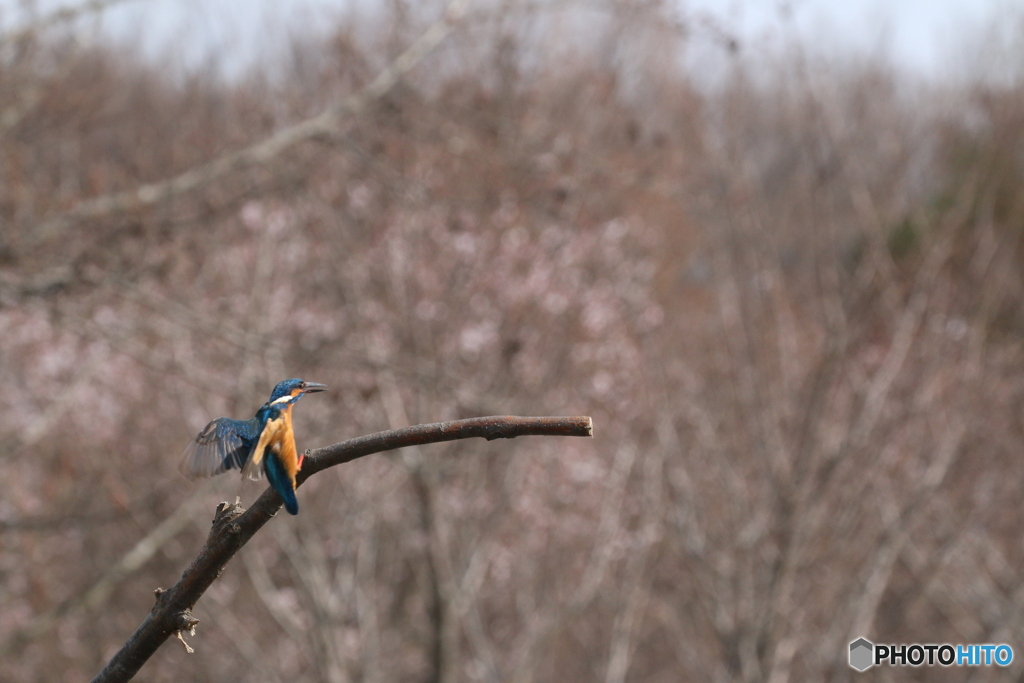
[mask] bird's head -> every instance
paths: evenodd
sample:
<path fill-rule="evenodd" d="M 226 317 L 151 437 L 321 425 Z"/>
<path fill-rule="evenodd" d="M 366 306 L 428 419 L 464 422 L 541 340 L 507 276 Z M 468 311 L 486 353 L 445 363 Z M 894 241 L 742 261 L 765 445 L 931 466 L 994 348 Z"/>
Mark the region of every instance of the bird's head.
<path fill-rule="evenodd" d="M 326 385 L 313 382 L 307 382 L 301 379 L 293 378 L 278 383 L 272 392 L 269 403 L 273 403 L 281 399 L 290 398 L 297 398 L 306 393 L 318 392 L 326 390 Z"/>

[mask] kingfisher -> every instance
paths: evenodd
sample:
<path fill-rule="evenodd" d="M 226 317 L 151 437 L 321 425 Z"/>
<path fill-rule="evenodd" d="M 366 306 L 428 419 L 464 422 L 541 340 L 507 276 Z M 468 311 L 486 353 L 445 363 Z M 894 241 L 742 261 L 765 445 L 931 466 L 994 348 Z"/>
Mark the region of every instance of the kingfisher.
<path fill-rule="evenodd" d="M 238 420 L 221 417 L 210 422 L 188 446 L 183 455 L 181 470 L 187 477 L 194 479 L 216 475 L 231 469 L 240 469 L 243 477 L 258 481 L 265 473 L 271 485 L 280 496 L 287 511 L 294 516 L 298 513 L 298 503 L 295 493 L 296 477 L 304 458 L 296 449 L 291 414 L 293 406 L 304 394 L 325 391 L 325 385 L 294 378 L 280 382 L 276 385 L 268 401 L 249 420 Z"/>

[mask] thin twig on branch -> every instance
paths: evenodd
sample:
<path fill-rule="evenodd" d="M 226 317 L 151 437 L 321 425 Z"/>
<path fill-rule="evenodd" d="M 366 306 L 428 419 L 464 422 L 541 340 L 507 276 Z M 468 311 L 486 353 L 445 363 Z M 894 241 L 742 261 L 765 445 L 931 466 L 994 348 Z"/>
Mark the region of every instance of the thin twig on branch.
<path fill-rule="evenodd" d="M 137 630 L 92 682 L 109 683 L 129 681 L 167 638 L 193 628 L 196 622 L 190 611 L 237 551 L 276 514 L 283 502 L 273 488 L 268 488 L 247 511 L 238 504 L 220 503 L 209 537 L 196 558 L 173 587 L 167 590 L 156 589 L 156 605 Z M 297 479 L 298 485 L 320 471 L 372 454 L 404 447 L 478 437 L 490 440 L 530 435 L 563 436 L 593 436 L 590 417 L 537 417 L 491 416 L 420 425 L 364 436 L 309 452 Z"/>

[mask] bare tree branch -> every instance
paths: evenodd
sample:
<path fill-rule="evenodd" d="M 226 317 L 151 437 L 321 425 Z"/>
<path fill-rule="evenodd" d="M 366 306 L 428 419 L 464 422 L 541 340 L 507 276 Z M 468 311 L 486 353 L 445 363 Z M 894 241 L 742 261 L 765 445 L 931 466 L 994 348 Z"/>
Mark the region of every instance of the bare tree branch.
<path fill-rule="evenodd" d="M 208 540 L 195 559 L 171 589 L 156 589 L 156 605 L 137 630 L 97 676 L 93 683 L 110 683 L 130 680 L 169 636 L 193 629 L 197 621 L 191 614 L 191 610 L 238 550 L 243 546 L 276 514 L 282 503 L 276 492 L 269 487 L 247 511 L 238 504 L 220 503 Z M 530 435 L 565 436 L 593 436 L 590 417 L 536 417 L 492 416 L 420 425 L 368 435 L 309 452 L 297 480 L 298 486 L 317 472 L 372 454 L 405 447 L 478 437 L 490 440 Z"/>

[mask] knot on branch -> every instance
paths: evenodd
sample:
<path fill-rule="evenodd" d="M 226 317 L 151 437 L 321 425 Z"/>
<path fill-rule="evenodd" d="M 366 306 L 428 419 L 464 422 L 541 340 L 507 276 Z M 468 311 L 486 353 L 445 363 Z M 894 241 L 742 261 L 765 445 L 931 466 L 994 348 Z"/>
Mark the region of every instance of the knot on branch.
<path fill-rule="evenodd" d="M 212 522 L 213 529 L 222 528 L 231 524 L 240 516 L 245 512 L 245 508 L 240 505 L 240 498 L 236 498 L 235 503 L 222 502 L 217 506 L 215 516 Z M 226 530 L 230 533 L 230 528 Z"/>
<path fill-rule="evenodd" d="M 172 628 L 177 632 L 187 632 L 194 636 L 195 628 L 200 621 L 194 617 L 189 609 L 175 613 L 172 617 Z"/>

